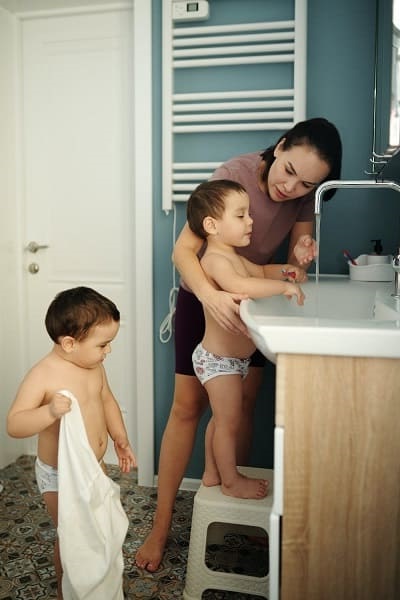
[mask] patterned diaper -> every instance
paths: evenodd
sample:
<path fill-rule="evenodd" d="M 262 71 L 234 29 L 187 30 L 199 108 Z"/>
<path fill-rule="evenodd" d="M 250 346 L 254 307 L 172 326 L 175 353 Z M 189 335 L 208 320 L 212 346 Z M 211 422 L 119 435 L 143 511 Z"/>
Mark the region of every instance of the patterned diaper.
<path fill-rule="evenodd" d="M 198 344 L 193 353 L 192 358 L 195 373 L 202 385 L 213 378 L 222 375 L 233 375 L 238 374 L 244 379 L 247 375 L 251 358 L 245 358 L 227 357 L 216 355 L 204 349 L 202 344 Z"/>

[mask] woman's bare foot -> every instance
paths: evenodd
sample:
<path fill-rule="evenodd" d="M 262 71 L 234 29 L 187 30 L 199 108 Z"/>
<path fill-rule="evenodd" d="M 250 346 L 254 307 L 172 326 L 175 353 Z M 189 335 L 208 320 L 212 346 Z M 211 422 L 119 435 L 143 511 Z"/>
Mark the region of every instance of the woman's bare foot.
<path fill-rule="evenodd" d="M 234 479 L 229 486 L 222 483 L 221 489 L 224 494 L 230 496 L 247 499 L 262 499 L 267 495 L 269 482 L 266 480 L 250 478 L 244 476 L 238 473 L 238 477 Z"/>
<path fill-rule="evenodd" d="M 145 569 L 150 572 L 155 572 L 159 567 L 162 560 L 168 535 L 169 533 L 159 532 L 155 526 L 154 526 L 143 543 L 139 548 L 136 554 L 135 561 L 136 565 L 141 569 Z"/>

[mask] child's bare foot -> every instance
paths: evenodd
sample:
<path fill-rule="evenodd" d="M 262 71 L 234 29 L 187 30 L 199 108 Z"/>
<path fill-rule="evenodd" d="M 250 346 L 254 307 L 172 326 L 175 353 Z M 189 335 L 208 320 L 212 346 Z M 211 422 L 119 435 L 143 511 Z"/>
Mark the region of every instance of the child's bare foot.
<path fill-rule="evenodd" d="M 238 474 L 238 475 L 229 486 L 222 483 L 221 488 L 222 492 L 227 495 L 239 498 L 250 499 L 262 499 L 267 495 L 269 482 L 266 480 L 250 478 Z"/>
<path fill-rule="evenodd" d="M 221 484 L 221 479 L 219 474 L 217 470 L 206 469 L 203 474 L 202 478 L 202 482 L 204 486 L 209 487 L 219 485 Z"/>
<path fill-rule="evenodd" d="M 155 572 L 159 567 L 162 560 L 168 535 L 168 531 L 166 534 L 157 531 L 157 530 L 154 526 L 138 550 L 135 558 L 135 562 L 137 566 L 150 572 Z"/>

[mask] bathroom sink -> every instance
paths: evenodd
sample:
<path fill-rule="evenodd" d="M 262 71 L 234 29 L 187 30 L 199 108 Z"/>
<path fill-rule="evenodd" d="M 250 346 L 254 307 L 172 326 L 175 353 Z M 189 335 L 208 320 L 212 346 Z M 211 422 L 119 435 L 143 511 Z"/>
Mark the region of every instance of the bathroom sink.
<path fill-rule="evenodd" d="M 304 306 L 298 306 L 295 299 L 289 300 L 282 295 L 254 300 L 249 299 L 241 302 L 240 313 L 256 346 L 270 361 L 275 362 L 277 353 L 400 358 L 400 301 L 392 297 L 393 283 L 351 281 L 348 276 L 334 275 L 321 275 L 317 285 L 312 275 L 302 287 L 306 297 Z"/>
<path fill-rule="evenodd" d="M 390 294 L 385 293 L 384 290 L 378 290 L 376 294 L 375 300 L 374 311 L 374 318 L 377 320 L 400 320 L 400 298 L 397 297 L 395 298 Z"/>

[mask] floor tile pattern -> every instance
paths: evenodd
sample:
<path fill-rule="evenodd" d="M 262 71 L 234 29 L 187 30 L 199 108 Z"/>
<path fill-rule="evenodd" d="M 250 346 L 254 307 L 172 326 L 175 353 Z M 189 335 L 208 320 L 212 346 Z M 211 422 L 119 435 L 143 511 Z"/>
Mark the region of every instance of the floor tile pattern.
<path fill-rule="evenodd" d="M 0 522 L 0 600 L 37 600 L 55 598 L 55 577 L 52 559 L 52 554 L 55 532 L 36 485 L 32 456 L 22 456 L 15 462 L 0 471 Z M 127 599 L 148 600 L 169 600 L 182 598 L 190 533 L 193 497 L 193 492 L 178 492 L 172 529 L 161 568 L 154 575 L 135 568 L 134 557 L 141 542 L 151 527 L 157 497 L 155 488 L 140 487 L 136 483 L 135 474 L 121 475 L 117 467 L 109 466 L 109 474 L 121 487 L 121 500 L 130 522 L 123 550 L 125 567 L 124 578 L 124 591 Z M 250 540 L 244 535 L 228 534 L 221 545 L 214 544 L 209 546 L 206 560 L 211 569 L 240 572 L 250 567 L 255 574 L 263 575 L 268 559 L 266 544 L 254 539 Z M 261 599 L 257 596 L 209 590 L 203 594 L 203 600 L 242 600 Z"/>

